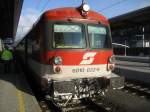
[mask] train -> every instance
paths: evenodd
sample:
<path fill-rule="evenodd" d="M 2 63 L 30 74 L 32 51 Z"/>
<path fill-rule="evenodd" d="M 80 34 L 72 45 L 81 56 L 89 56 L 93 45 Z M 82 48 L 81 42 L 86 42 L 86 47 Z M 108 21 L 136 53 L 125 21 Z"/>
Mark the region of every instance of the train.
<path fill-rule="evenodd" d="M 18 49 L 22 50 L 21 54 L 25 64 L 29 68 L 33 71 L 33 76 L 35 80 L 39 85 L 39 89 L 44 92 L 47 97 L 59 100 L 66 100 L 86 98 L 91 98 L 99 95 L 103 95 L 109 87 L 113 87 L 119 88 L 123 87 L 123 79 L 114 75 L 113 71 L 115 67 L 115 58 L 113 54 L 112 42 L 111 37 L 111 32 L 110 28 L 109 23 L 106 17 L 99 13 L 91 10 L 90 9 L 89 4 L 85 3 L 78 7 L 68 7 L 52 9 L 47 11 L 42 14 L 38 20 L 33 26 L 31 30 L 26 34 L 22 42 L 20 42 L 17 46 Z"/>

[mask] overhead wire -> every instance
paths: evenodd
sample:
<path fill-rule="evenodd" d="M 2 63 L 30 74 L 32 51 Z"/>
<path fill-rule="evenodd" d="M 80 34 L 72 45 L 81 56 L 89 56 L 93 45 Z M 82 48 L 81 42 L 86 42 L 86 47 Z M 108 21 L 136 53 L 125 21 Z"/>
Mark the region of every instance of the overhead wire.
<path fill-rule="evenodd" d="M 112 7 L 122 3 L 128 0 L 122 0 L 120 1 L 119 1 L 115 3 L 103 8 L 100 10 L 99 11 L 101 12 Z"/>

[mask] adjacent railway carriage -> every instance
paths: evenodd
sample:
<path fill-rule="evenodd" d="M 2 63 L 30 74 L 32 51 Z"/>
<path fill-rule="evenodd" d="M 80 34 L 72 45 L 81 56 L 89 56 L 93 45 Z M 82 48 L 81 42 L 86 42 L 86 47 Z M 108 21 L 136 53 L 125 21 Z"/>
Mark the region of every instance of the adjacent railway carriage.
<path fill-rule="evenodd" d="M 34 77 L 40 85 L 42 90 L 46 91 L 47 95 L 49 95 L 54 98 L 68 98 L 69 95 L 71 98 L 75 98 L 90 97 L 100 94 L 105 90 L 110 83 L 110 79 L 112 78 L 112 73 L 111 73 L 114 68 L 114 60 L 112 47 L 110 30 L 108 20 L 102 15 L 96 12 L 89 10 L 89 6 L 87 4 L 83 4 L 78 8 L 60 8 L 52 10 L 47 11 L 42 15 L 38 21 L 33 27 L 31 31 L 26 35 L 25 40 L 25 60 L 28 66 L 34 73 Z"/>

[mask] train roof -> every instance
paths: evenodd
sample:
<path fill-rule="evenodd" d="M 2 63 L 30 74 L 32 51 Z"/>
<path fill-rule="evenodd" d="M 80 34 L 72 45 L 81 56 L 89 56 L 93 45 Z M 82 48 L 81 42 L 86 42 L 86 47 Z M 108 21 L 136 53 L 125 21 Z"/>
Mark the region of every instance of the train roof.
<path fill-rule="evenodd" d="M 89 11 L 87 16 L 86 18 L 83 16 L 82 15 L 80 10 L 79 9 L 79 8 L 66 7 L 64 8 L 59 8 L 46 11 L 43 15 L 43 17 L 47 19 L 48 20 L 68 20 L 69 18 L 73 19 L 87 19 L 93 21 L 91 20 L 96 21 L 97 21 L 103 24 L 108 25 L 108 20 L 101 14 L 91 10 Z"/>
<path fill-rule="evenodd" d="M 14 44 L 14 46 L 16 46 L 24 40 L 30 32 L 34 29 L 41 19 L 52 20 L 56 21 L 57 20 L 61 20 L 68 21 L 70 19 L 74 19 L 72 18 L 77 19 L 86 20 L 90 20 L 94 22 L 99 22 L 103 24 L 108 25 L 109 23 L 106 17 L 105 17 L 101 14 L 97 12 L 91 10 L 88 12 L 88 16 L 86 18 L 83 16 L 82 15 L 79 8 L 65 7 L 63 8 L 58 8 L 49 10 L 43 13 L 40 17 L 34 24 L 33 26 L 23 38 L 19 41 Z"/>

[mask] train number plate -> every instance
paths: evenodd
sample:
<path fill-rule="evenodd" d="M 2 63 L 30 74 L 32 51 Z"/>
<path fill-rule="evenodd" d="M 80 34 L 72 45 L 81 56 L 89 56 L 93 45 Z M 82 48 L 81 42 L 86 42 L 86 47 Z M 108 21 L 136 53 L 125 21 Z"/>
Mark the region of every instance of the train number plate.
<path fill-rule="evenodd" d="M 100 68 L 74 68 L 73 70 L 72 68 L 72 73 L 78 73 L 91 72 L 96 72 L 100 71 Z"/>

